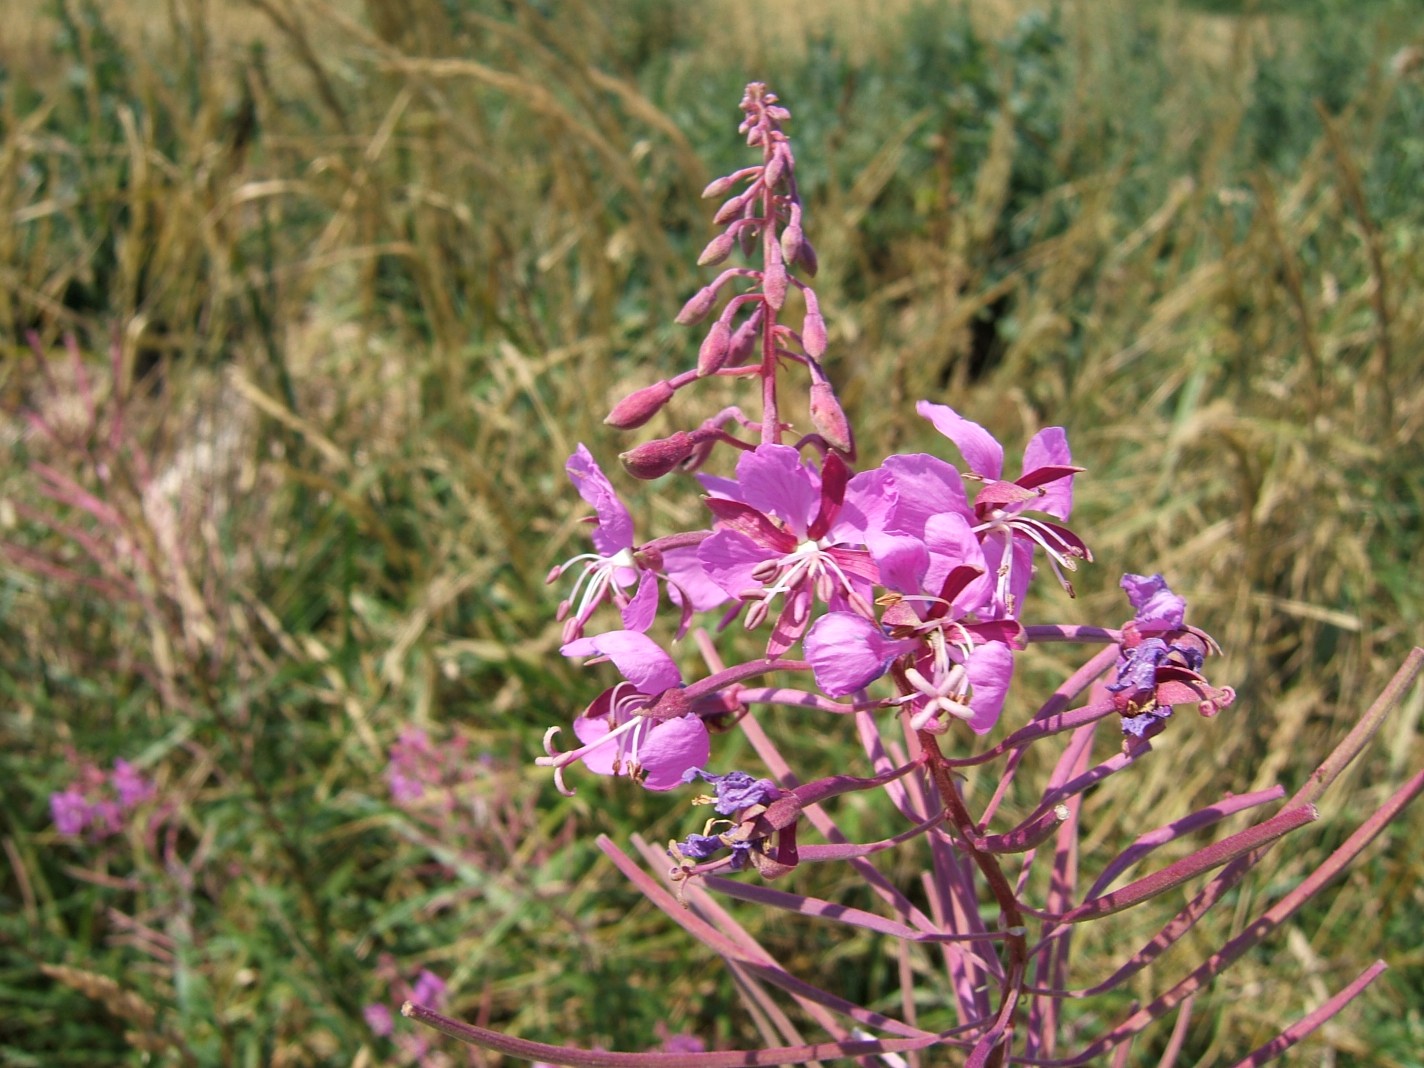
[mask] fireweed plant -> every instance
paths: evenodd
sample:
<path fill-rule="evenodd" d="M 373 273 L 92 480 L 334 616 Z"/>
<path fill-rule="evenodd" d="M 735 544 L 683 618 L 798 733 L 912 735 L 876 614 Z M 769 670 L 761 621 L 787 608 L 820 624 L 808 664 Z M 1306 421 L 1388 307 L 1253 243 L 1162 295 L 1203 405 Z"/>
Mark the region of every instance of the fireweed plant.
<path fill-rule="evenodd" d="M 625 470 L 641 480 L 700 470 L 714 454 L 736 450 L 732 477 L 699 474 L 708 527 L 640 541 L 629 513 L 590 452 L 580 445 L 566 468 L 593 513 L 592 550 L 553 570 L 550 581 L 573 578 L 561 612 L 565 656 L 611 665 L 619 678 L 572 721 L 573 742 L 551 725 L 538 760 L 569 795 L 581 773 L 617 776 L 657 792 L 694 784 L 714 815 L 664 852 L 637 841 L 643 864 L 603 837 L 599 846 L 651 901 L 731 966 L 767 1047 L 707 1052 L 614 1053 L 540 1044 L 459 1022 L 410 1001 L 403 1012 L 453 1037 L 519 1058 L 570 1065 L 777 1065 L 840 1057 L 897 1065 L 930 1048 L 968 1065 L 1125 1063 L 1135 1038 L 1158 1019 L 1175 1018 L 1162 1064 L 1175 1063 L 1198 992 L 1332 881 L 1424 787 L 1417 773 L 1311 874 L 1148 1004 L 1135 1005 L 1074 1049 L 1063 1003 L 1111 992 L 1154 964 L 1244 878 L 1277 839 L 1317 818 L 1316 801 L 1361 750 L 1420 670 L 1424 650 L 1416 649 L 1388 688 L 1291 799 L 1279 788 L 1232 796 L 1144 833 L 1094 875 L 1080 869 L 1079 822 L 1087 789 L 1143 760 L 1183 707 L 1211 718 L 1234 702 L 1233 690 L 1210 681 L 1211 637 L 1187 622 L 1186 604 L 1161 575 L 1124 575 L 1127 622 L 1103 627 L 1023 623 L 1028 585 L 1047 573 L 1071 596 L 1070 576 L 1092 553 L 1069 524 L 1077 475 L 1063 428 L 1047 427 L 1027 444 L 1020 473 L 1005 472 L 1004 450 L 989 432 L 944 404 L 921 400 L 916 409 L 946 440 L 937 454 L 900 454 L 858 471 L 853 431 L 822 364 L 828 335 L 814 288 L 817 259 L 806 233 L 785 109 L 762 83 L 746 87 L 740 131 L 760 160 L 707 186 L 720 230 L 698 262 L 718 266 L 739 250 L 753 266 L 728 266 L 685 304 L 676 322 L 708 326 L 694 368 L 629 394 L 606 420 L 623 430 L 643 426 L 680 391 L 707 377 L 747 378 L 760 388 L 760 418 L 730 406 L 695 427 L 638 445 L 620 456 Z M 898 940 L 903 999 L 899 1016 L 856 1004 L 791 974 L 716 902 L 713 892 Z M 1202 888 L 1112 974 L 1087 980 L 1069 971 L 1073 933 L 1212 872 Z M 814 720 L 846 719 L 864 748 L 864 767 L 802 783 L 753 711 L 785 705 Z M 1034 714 L 991 745 L 979 741 L 998 726 L 1019 654 L 1041 641 L 1087 646 L 1091 655 Z M 878 913 L 726 876 L 751 870 L 772 881 L 807 863 L 848 864 L 884 906 Z M 883 790 L 904 820 L 875 841 L 851 842 L 833 817 L 836 797 Z M 1124 884 L 1120 878 L 1160 848 L 1238 813 L 1273 810 L 1247 828 Z M 1030 746 L 1056 746 L 1059 756 L 1028 815 L 1007 826 L 998 813 Z M 1380 961 L 1240 1064 L 1265 1064 L 1337 1013 L 1384 970 Z M 766 633 L 765 648 L 751 661 L 724 665 L 697 616 Z M 929 859 L 916 900 L 871 865 L 872 855 L 921 842 Z M 771 775 L 715 767 L 711 732 L 741 729 Z M 707 668 L 690 678 L 651 631 L 660 611 L 695 641 Z M 810 432 L 798 434 L 782 415 L 783 371 L 808 382 Z M 961 787 L 961 770 L 986 766 L 1002 769 L 988 802 L 976 811 Z M 953 1009 L 954 1025 L 929 1031 L 917 1023 L 919 1007 L 935 996 Z M 943 966 L 933 995 L 909 954 L 929 950 Z M 807 1042 L 783 1007 L 793 1001 L 828 1037 Z M 1093 737 L 1104 728 L 1121 732 L 1121 750 L 1094 763 Z"/>

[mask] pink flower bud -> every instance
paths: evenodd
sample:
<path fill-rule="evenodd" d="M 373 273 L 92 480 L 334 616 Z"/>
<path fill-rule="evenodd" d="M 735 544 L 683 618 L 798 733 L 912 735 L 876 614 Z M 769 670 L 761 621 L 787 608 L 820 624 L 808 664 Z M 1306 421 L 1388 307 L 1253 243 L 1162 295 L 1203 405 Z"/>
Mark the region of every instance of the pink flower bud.
<path fill-rule="evenodd" d="M 853 457 L 855 450 L 852 430 L 829 382 L 820 381 L 813 383 L 810 390 L 809 411 L 813 425 L 831 447 L 848 456 Z"/>
<path fill-rule="evenodd" d="M 688 300 L 678 314 L 674 321 L 680 325 L 693 325 L 702 320 L 710 311 L 716 300 L 718 291 L 716 285 L 709 285 L 701 289 Z"/>
<path fill-rule="evenodd" d="M 756 191 L 754 187 L 749 190 L 727 200 L 716 213 L 713 218 L 714 224 L 725 225 L 741 214 L 752 194 Z"/>
<path fill-rule="evenodd" d="M 711 375 L 726 365 L 732 334 L 725 319 L 718 319 L 711 327 L 699 350 L 697 369 L 700 376 Z"/>
<path fill-rule="evenodd" d="M 734 186 L 739 175 L 734 173 L 713 180 L 703 190 L 701 197 L 707 199 L 723 196 Z"/>
<path fill-rule="evenodd" d="M 624 468 L 634 477 L 643 480 L 655 479 L 669 473 L 693 454 L 696 442 L 688 432 L 680 431 L 666 438 L 648 441 L 619 456 Z"/>
<path fill-rule="evenodd" d="M 636 391 L 621 399 L 604 421 L 608 425 L 623 429 L 633 429 L 644 425 L 660 410 L 674 394 L 675 388 L 665 379 Z"/>
<path fill-rule="evenodd" d="M 827 346 L 827 339 L 825 323 L 819 309 L 818 301 L 815 293 L 808 286 L 802 291 L 806 304 L 806 311 L 801 332 L 801 341 L 806 354 L 818 360 L 823 356 Z"/>
<path fill-rule="evenodd" d="M 699 266 L 706 266 L 718 264 L 725 260 L 733 248 L 736 238 L 735 231 L 727 230 L 718 235 L 704 248 L 697 261 Z"/>

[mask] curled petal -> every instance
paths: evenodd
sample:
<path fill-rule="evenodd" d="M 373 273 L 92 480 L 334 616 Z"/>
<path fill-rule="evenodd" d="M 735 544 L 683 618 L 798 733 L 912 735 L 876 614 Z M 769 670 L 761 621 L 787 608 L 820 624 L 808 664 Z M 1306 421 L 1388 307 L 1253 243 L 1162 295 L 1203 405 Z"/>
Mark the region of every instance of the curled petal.
<path fill-rule="evenodd" d="M 603 556 L 612 556 L 633 545 L 634 532 L 632 519 L 626 508 L 621 502 L 611 484 L 586 447 L 580 443 L 566 463 L 566 472 L 580 495 L 596 512 L 598 523 L 591 537 L 596 547 Z"/>

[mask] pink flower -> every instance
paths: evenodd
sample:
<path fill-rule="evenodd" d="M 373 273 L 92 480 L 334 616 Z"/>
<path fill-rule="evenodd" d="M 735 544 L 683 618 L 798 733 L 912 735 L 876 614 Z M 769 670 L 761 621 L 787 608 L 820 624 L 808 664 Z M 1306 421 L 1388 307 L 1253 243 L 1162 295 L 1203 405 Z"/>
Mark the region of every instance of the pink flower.
<path fill-rule="evenodd" d="M 625 629 L 643 632 L 651 626 L 658 606 L 658 579 L 667 582 L 671 599 L 683 608 L 683 630 L 687 626 L 692 611 L 714 607 L 726 598 L 699 571 L 695 543 L 659 551 L 655 546 L 636 547 L 632 518 L 587 448 L 581 443 L 566 463 L 566 471 L 582 498 L 595 509 L 592 538 L 596 552 L 577 555 L 555 567 L 546 579 L 551 583 L 576 564 L 581 569 L 569 599 L 560 605 L 558 618 L 565 620 L 563 636 L 565 643 L 577 639 L 598 606 L 608 601 L 619 609 Z"/>
<path fill-rule="evenodd" d="M 556 787 L 567 795 L 574 793 L 563 782 L 563 769 L 578 759 L 595 775 L 626 775 L 651 790 L 666 790 L 681 785 L 685 772 L 705 764 L 710 754 L 709 733 L 701 718 L 679 699 L 682 677 L 672 658 L 644 634 L 624 629 L 566 643 L 561 652 L 570 657 L 595 656 L 612 660 L 626 680 L 603 692 L 575 722 L 574 731 L 583 746 L 561 754 L 552 745 L 561 728 L 552 726 L 544 736 L 546 756 L 536 759 L 537 764 L 554 768 Z"/>
<path fill-rule="evenodd" d="M 752 628 L 765 620 L 778 597 L 784 601 L 767 646 L 767 657 L 779 656 L 801 638 L 811 620 L 811 605 L 818 599 L 835 611 L 853 611 L 873 617 L 870 601 L 879 574 L 865 545 L 867 530 L 882 524 L 892 504 L 882 474 L 871 472 L 852 477 L 837 453 L 828 453 L 819 472 L 805 462 L 792 446 L 765 444 L 739 458 L 735 481 L 704 476 L 701 481 L 714 494 L 706 502 L 717 518 L 716 530 L 702 542 L 697 554 L 708 576 L 727 592 L 749 604 L 745 625 Z"/>
<path fill-rule="evenodd" d="M 968 477 L 984 483 L 973 504 L 974 533 L 981 543 L 989 573 L 998 576 L 993 587 L 991 616 L 1016 617 L 1031 576 L 1035 546 L 1042 547 L 1059 582 L 1071 596 L 1074 590 L 1063 572 L 1075 571 L 1079 559 L 1091 561 L 1091 553 L 1078 536 L 1063 526 L 1025 513 L 1034 510 L 1065 521 L 1072 509 L 1072 477 L 1083 469 L 1072 465 L 1065 432 L 1061 427 L 1045 428 L 1033 437 L 1024 451 L 1023 473 L 1015 482 L 1003 481 L 1003 447 L 981 426 L 960 416 L 951 407 L 920 401 L 916 410 L 957 446 L 971 470 Z"/>

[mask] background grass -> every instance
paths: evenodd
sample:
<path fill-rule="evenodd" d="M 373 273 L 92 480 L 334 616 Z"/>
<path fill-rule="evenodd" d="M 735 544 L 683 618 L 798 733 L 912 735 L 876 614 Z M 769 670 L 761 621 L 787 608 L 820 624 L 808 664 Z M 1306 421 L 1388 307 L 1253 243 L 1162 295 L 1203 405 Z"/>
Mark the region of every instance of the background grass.
<path fill-rule="evenodd" d="M 529 763 L 541 731 L 584 705 L 599 682 L 561 663 L 545 572 L 583 545 L 561 459 L 581 440 L 605 458 L 628 443 L 600 423 L 622 391 L 691 362 L 698 339 L 670 319 L 704 277 L 692 264 L 711 227 L 701 185 L 746 161 L 734 108 L 746 80 L 766 79 L 789 105 L 836 377 L 870 463 L 891 449 L 935 447 L 911 411 L 920 396 L 948 402 L 1017 443 L 1045 423 L 1064 424 L 1084 466 L 1077 523 L 1101 562 L 1081 576 L 1078 599 L 1035 604 L 1038 619 L 1119 620 L 1121 572 L 1163 570 L 1229 652 L 1223 670 L 1243 699 L 1215 723 L 1175 722 L 1158 758 L 1096 796 L 1092 851 L 1106 857 L 1137 832 L 1229 790 L 1298 782 L 1420 637 L 1424 302 L 1424 19 L 1408 0 L 1290 4 L 874 5 L 837 0 L 780 5 L 753 29 L 741 5 L 414 3 L 174 1 L 164 7 L 67 0 L 0 11 L 0 318 L 15 341 L 0 366 L 4 435 L 0 746 L 6 862 L 0 880 L 0 1048 L 12 1063 L 385 1064 L 407 1055 L 371 1032 L 360 1012 L 424 965 L 449 981 L 452 1010 L 533 1037 L 646 1049 L 659 1022 L 728 1043 L 750 1034 L 726 977 L 594 858 L 593 834 L 683 836 L 687 814 L 666 800 L 588 779 L 566 800 Z M 1204 1063 L 1251 1048 L 1379 955 L 1393 970 L 1305 1055 L 1330 1063 L 1419 1064 L 1423 859 L 1415 813 L 1292 931 L 1213 988 L 1190 1039 Z M 1420 760 L 1417 693 L 1317 825 L 1185 951 L 1200 954 L 1341 839 Z M 96 845 L 60 837 L 47 808 L 81 759 L 135 761 L 161 788 L 129 833 Z M 410 724 L 470 747 L 452 805 L 395 806 L 383 778 L 392 742 Z M 875 998 L 894 972 L 872 942 L 787 941 L 766 935 L 811 977 L 838 966 Z M 625 485 L 647 531 L 693 522 L 695 496 Z M 834 767 L 840 755 L 819 736 L 802 758 Z M 1089 971 L 1115 951 L 1087 940 Z M 618 997 L 626 969 L 647 999 Z M 1063 665 L 1040 657 L 1030 688 Z M 36 330 L 43 361 L 19 340 Z"/>

